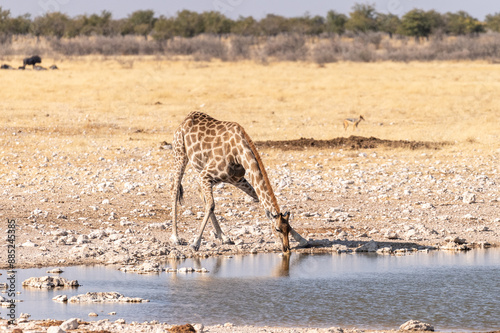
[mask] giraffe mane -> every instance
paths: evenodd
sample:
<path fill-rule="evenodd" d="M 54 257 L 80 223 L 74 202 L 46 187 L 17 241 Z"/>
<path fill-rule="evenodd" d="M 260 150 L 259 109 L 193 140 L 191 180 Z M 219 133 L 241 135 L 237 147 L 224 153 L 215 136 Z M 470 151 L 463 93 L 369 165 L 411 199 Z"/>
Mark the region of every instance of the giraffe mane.
<path fill-rule="evenodd" d="M 272 202 L 277 214 L 279 215 L 280 213 L 280 208 L 279 206 L 272 187 L 270 182 L 266 171 L 262 161 L 253 141 L 243 128 L 241 125 L 240 127 L 243 133 L 245 139 L 248 143 L 251 150 L 256 160 L 262 175 L 267 188 L 270 194 Z"/>

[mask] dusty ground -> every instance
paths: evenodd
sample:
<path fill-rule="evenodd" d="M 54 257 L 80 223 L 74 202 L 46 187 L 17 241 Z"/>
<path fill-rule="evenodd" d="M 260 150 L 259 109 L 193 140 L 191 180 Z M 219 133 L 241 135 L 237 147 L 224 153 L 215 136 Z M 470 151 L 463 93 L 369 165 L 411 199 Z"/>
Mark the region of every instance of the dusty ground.
<path fill-rule="evenodd" d="M 172 150 L 159 146 L 154 149 L 99 148 L 94 154 L 65 155 L 54 151 L 51 156 L 34 153 L 9 154 L 2 158 L 3 164 L 18 167 L 2 177 L 4 182 L 1 210 L 3 218 L 16 220 L 16 263 L 18 267 L 106 263 L 135 263 L 147 259 L 158 261 L 168 258 L 277 251 L 268 221 L 258 203 L 251 202 L 240 192 L 228 185 L 215 187 L 216 212 L 223 229 L 237 245 L 221 245 L 214 239 L 211 225 L 207 228 L 200 252 L 192 252 L 187 244 L 194 238 L 202 218 L 203 208 L 197 194 L 196 175 L 188 169 L 184 181 L 186 202 L 180 211 L 180 236 L 187 241 L 183 246 L 171 246 L 168 241 L 171 231 L 170 175 L 168 170 L 173 161 Z M 378 248 L 390 246 L 393 251 L 400 248 L 419 249 L 440 247 L 455 243 L 465 243 L 468 247 L 500 245 L 500 227 L 498 163 L 499 150 L 479 156 L 467 156 L 453 150 L 452 145 L 445 148 L 411 150 L 379 148 L 353 150 L 350 143 L 343 148 L 320 149 L 305 147 L 300 150 L 273 150 L 271 156 L 268 149 L 260 149 L 283 211 L 289 210 L 295 215 L 292 224 L 302 235 L 311 240 L 311 248 L 297 250 L 321 252 L 354 250 L 371 240 L 378 242 Z M 2 258 L 6 257 L 5 243 L 2 247 Z M 475 196 L 474 200 L 464 201 L 464 197 Z M 7 229 L 4 223 L 0 232 L 5 233 Z M 8 263 L 2 262 L 0 267 L 5 268 Z"/>
<path fill-rule="evenodd" d="M 217 187 L 214 192 L 217 213 L 223 229 L 236 245 L 220 245 L 214 238 L 209 224 L 199 252 L 192 252 L 187 245 L 193 238 L 201 221 L 203 208 L 197 193 L 196 176 L 189 168 L 184 178 L 185 204 L 181 209 L 180 236 L 186 240 L 185 245 L 173 247 L 167 242 L 171 232 L 170 195 L 172 152 L 167 145 L 177 124 L 195 105 L 221 119 L 240 121 L 256 141 L 282 209 L 295 214 L 291 225 L 310 241 L 311 247 L 294 251 L 318 252 L 377 251 L 385 255 L 440 248 L 455 250 L 500 245 L 500 188 L 497 106 L 492 97 L 500 78 L 500 70 L 492 65 L 476 63 L 388 64 L 357 65 L 342 63 L 320 68 L 307 64 L 278 64 L 266 67 L 249 64 L 210 64 L 174 63 L 136 60 L 132 68 L 121 67 L 111 60 L 96 62 L 78 60 L 60 64 L 61 72 L 1 72 L 0 87 L 5 97 L 0 103 L 0 216 L 1 220 L 0 268 L 7 268 L 7 220 L 16 221 L 16 267 L 51 266 L 104 263 L 135 264 L 146 260 L 160 262 L 169 258 L 278 251 L 262 208 L 231 186 Z M 342 117 L 358 115 L 362 111 L 367 119 L 354 134 L 344 132 L 341 123 Z M 20 93 L 25 86 L 34 87 L 32 94 Z M 292 69 L 295 74 L 290 86 L 287 75 Z M 324 111 L 327 105 L 334 105 L 334 110 Z"/>

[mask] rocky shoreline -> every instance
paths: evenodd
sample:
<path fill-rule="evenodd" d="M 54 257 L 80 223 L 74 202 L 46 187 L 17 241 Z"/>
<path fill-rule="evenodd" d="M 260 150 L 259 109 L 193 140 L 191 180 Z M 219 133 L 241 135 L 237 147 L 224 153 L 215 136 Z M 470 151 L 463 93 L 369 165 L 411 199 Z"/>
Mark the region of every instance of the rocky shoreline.
<path fill-rule="evenodd" d="M 172 246 L 169 241 L 171 226 L 168 166 L 173 158 L 171 150 L 149 151 L 134 151 L 142 158 L 121 160 L 99 156 L 56 156 L 55 160 L 41 159 L 42 166 L 22 175 L 10 172 L 4 186 L 3 207 L 13 207 L 1 215 L 16 222 L 16 267 L 59 266 L 82 264 L 138 264 L 146 260 L 164 261 L 169 259 L 269 252 L 279 252 L 268 221 L 258 203 L 254 203 L 230 185 L 218 185 L 214 190 L 217 216 L 224 231 L 233 241 L 235 245 L 223 245 L 216 241 L 210 225 L 205 232 L 200 251 L 194 253 L 188 245 L 194 237 L 203 216 L 203 208 L 197 195 L 196 174 L 188 169 L 184 181 L 187 202 L 181 209 L 180 234 L 184 245 Z M 469 248 L 496 246 L 500 244 L 499 188 L 498 153 L 477 157 L 450 152 L 395 153 L 391 152 L 330 152 L 313 150 L 281 152 L 272 157 L 265 156 L 266 164 L 282 209 L 293 212 L 292 226 L 311 242 L 309 249 L 294 249 L 299 252 L 327 252 L 376 251 L 390 253 L 428 249 L 465 250 Z M 19 159 L 26 163 L 41 160 L 35 155 L 5 158 L 9 166 Z M 84 160 L 83 165 L 62 166 L 59 160 Z M 5 244 L 0 247 L 2 258 L 7 249 Z M 46 168 L 55 176 L 48 177 Z M 9 265 L 2 261 L 0 269 Z M 158 162 L 154 168 L 147 165 Z M 132 153 L 119 151 L 119 155 Z M 8 231 L 2 226 L 0 232 Z"/>
<path fill-rule="evenodd" d="M 153 270 L 166 261 L 228 255 L 279 252 L 268 222 L 258 203 L 254 203 L 230 185 L 215 186 L 216 213 L 222 228 L 235 244 L 221 244 L 216 240 L 210 226 L 206 229 L 200 250 L 194 253 L 189 247 L 203 216 L 203 208 L 197 195 L 196 174 L 188 169 L 184 178 L 185 204 L 180 211 L 181 218 L 179 234 L 183 245 L 173 246 L 168 241 L 171 232 L 170 181 L 169 167 L 174 159 L 170 150 L 130 149 L 121 148 L 116 150 L 101 149 L 92 154 L 73 152 L 54 152 L 50 158 L 41 153 L 16 153 L 3 157 L 4 165 L 10 167 L 2 178 L 3 193 L 1 206 L 11 208 L 1 210 L 2 218 L 16 221 L 16 268 L 105 264 L 120 264 L 127 270 Z M 500 217 L 498 208 L 500 175 L 498 167 L 499 151 L 477 156 L 447 148 L 441 151 L 427 150 L 418 152 L 380 150 L 354 151 L 313 149 L 302 151 L 263 151 L 262 155 L 282 209 L 294 212 L 292 226 L 309 241 L 309 248 L 297 248 L 298 243 L 291 241 L 293 253 L 326 253 L 371 252 L 383 255 L 403 255 L 417 251 L 441 250 L 459 251 L 500 246 Z M 204 327 L 204 332 L 358 332 L 350 329 L 338 329 L 236 327 L 229 325 Z M 87 330 L 156 332 L 171 329 L 169 325 L 156 323 L 130 324 L 96 321 L 88 324 Z M 46 331 L 48 321 L 27 321 L 16 326 L 24 331 Z M 4 242 L 0 247 L 1 258 L 6 258 L 7 246 Z M 8 269 L 7 262 L 1 261 L 0 269 Z M 7 229 L 2 224 L 0 232 L 5 233 Z"/>

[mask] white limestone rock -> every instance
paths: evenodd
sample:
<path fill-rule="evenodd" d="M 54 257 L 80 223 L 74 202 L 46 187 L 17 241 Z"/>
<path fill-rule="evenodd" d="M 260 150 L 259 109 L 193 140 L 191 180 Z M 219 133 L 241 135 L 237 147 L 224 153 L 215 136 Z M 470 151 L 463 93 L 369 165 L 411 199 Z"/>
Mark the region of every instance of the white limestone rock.
<path fill-rule="evenodd" d="M 416 320 L 410 320 L 402 324 L 399 328 L 400 330 L 411 331 L 434 331 L 434 327 L 432 325 Z"/>

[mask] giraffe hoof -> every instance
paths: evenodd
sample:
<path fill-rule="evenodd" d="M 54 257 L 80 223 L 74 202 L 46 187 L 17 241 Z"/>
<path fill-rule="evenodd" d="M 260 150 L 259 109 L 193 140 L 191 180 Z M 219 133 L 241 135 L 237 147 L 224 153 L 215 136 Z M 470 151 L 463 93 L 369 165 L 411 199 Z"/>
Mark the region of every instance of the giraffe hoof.
<path fill-rule="evenodd" d="M 196 244 L 192 244 L 191 246 L 190 244 L 190 248 L 194 251 L 196 252 L 198 251 L 200 246 Z"/>
<path fill-rule="evenodd" d="M 180 243 L 177 237 L 172 235 L 170 238 L 170 242 L 173 246 L 177 246 L 181 244 Z"/>
<path fill-rule="evenodd" d="M 225 237 L 223 238 L 222 239 L 222 244 L 225 245 L 232 245 L 236 244 L 228 237 Z"/>

